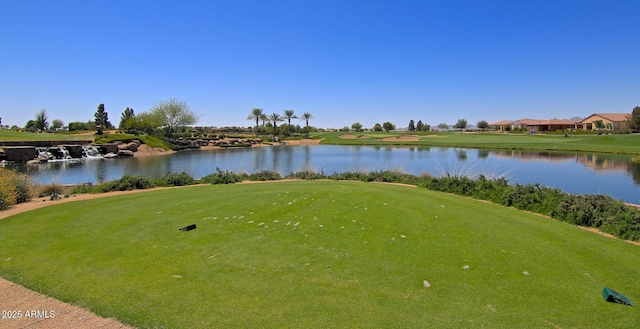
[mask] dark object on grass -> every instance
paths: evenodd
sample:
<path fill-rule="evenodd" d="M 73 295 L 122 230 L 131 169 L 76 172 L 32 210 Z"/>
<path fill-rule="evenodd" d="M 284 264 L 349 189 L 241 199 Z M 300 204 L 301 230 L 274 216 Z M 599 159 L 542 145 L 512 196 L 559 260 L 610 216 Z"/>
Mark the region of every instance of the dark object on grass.
<path fill-rule="evenodd" d="M 195 229 L 196 229 L 196 224 L 192 224 L 187 226 L 186 226 L 179 229 L 179 230 L 184 231 L 189 231 Z"/>
<path fill-rule="evenodd" d="M 623 304 L 631 306 L 633 306 L 633 304 L 631 300 L 627 297 L 607 287 L 605 287 L 602 292 L 603 297 L 606 301 L 616 303 Z"/>

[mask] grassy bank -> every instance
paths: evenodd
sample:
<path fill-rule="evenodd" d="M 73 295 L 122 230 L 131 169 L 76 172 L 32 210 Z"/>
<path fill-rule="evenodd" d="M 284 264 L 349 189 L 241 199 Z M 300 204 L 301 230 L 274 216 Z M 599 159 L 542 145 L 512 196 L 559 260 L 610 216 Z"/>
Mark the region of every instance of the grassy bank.
<path fill-rule="evenodd" d="M 633 154 L 640 154 L 640 134 L 600 135 L 574 135 L 567 137 L 561 134 L 539 134 L 533 135 L 514 133 L 507 134 L 489 133 L 463 133 L 457 132 L 435 133 L 420 133 L 416 134 L 400 133 L 369 132 L 352 134 L 358 137 L 348 139 L 339 137 L 345 133 L 337 132 L 315 134 L 313 138 L 323 138 L 323 144 L 346 145 L 403 145 L 474 148 L 498 149 L 537 150 L 562 151 L 578 151 L 604 153 Z M 404 135 L 417 135 L 421 140 L 414 141 L 397 138 L 391 141 L 389 137 L 400 137 Z"/>
<path fill-rule="evenodd" d="M 21 132 L 5 129 L 0 129 L 0 141 L 31 141 L 64 140 L 75 140 L 92 139 L 94 135 L 87 135 L 64 133 L 37 133 Z"/>
<path fill-rule="evenodd" d="M 303 181 L 265 184 L 204 185 L 56 205 L 0 220 L 0 276 L 33 289 L 138 327 L 352 327 L 367 328 L 462 327 L 544 328 L 553 327 L 637 327 L 640 323 L 640 309 L 605 302 L 600 294 L 605 285 L 620 291 L 637 303 L 640 251 L 637 246 L 528 213 L 418 188 L 355 182 Z M 184 233 L 177 228 L 196 223 L 198 229 Z"/>

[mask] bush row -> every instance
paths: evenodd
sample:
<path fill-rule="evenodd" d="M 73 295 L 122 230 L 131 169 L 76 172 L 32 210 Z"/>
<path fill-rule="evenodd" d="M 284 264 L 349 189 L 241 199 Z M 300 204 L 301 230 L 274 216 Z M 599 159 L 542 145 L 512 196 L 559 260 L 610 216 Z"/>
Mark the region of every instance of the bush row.
<path fill-rule="evenodd" d="M 156 179 L 138 176 L 125 176 L 118 180 L 96 185 L 88 183 L 77 187 L 72 193 L 94 193 L 140 189 L 162 186 L 181 186 L 199 183 L 212 184 L 230 184 L 246 180 L 255 181 L 281 180 L 287 178 L 312 180 L 321 179 L 397 183 L 413 185 L 433 190 L 489 201 L 493 203 L 550 216 L 555 219 L 577 225 L 596 228 L 602 231 L 627 240 L 640 241 L 640 210 L 627 205 L 622 201 L 603 195 L 585 195 L 569 194 L 557 189 L 544 187 L 537 184 L 510 184 L 506 178 L 489 179 L 483 176 L 473 179 L 463 176 L 451 176 L 435 177 L 427 175 L 417 176 L 396 171 L 362 172 L 342 172 L 329 175 L 308 170 L 292 173 L 283 177 L 278 172 L 266 170 L 251 174 L 238 174 L 227 170 L 223 171 L 216 167 L 216 172 L 195 180 L 186 173 L 176 174 L 171 173 Z"/>

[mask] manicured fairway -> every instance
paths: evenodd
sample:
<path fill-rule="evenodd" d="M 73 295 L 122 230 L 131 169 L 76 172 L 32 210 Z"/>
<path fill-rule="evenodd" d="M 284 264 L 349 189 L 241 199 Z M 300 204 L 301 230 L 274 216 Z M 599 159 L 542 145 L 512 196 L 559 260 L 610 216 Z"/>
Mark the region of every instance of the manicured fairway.
<path fill-rule="evenodd" d="M 0 220 L 0 275 L 19 284 L 141 328 L 398 328 L 459 327 L 482 328 L 625 328 L 640 327 L 640 308 L 605 302 L 600 294 L 605 285 L 640 303 L 640 247 L 531 214 L 419 188 L 371 183 L 322 181 L 287 182 L 186 187 L 56 205 Z M 177 229 L 195 223 L 198 229 L 186 232 Z"/>
<path fill-rule="evenodd" d="M 315 138 L 323 138 L 322 144 L 351 145 L 411 145 L 497 149 L 539 150 L 558 151 L 575 151 L 628 154 L 640 154 L 640 134 L 602 135 L 583 135 L 577 134 L 567 138 L 561 134 L 542 134 L 530 135 L 522 133 L 511 133 L 507 134 L 495 133 L 462 133 L 458 132 L 436 133 L 421 133 L 415 134 L 404 132 L 387 133 L 379 132 L 367 132 L 355 134 L 360 138 L 345 139 L 340 137 L 344 133 L 340 132 L 316 133 Z M 412 141 L 399 139 L 391 141 L 383 138 L 393 136 L 399 137 L 406 134 L 419 136 L 420 140 Z"/>

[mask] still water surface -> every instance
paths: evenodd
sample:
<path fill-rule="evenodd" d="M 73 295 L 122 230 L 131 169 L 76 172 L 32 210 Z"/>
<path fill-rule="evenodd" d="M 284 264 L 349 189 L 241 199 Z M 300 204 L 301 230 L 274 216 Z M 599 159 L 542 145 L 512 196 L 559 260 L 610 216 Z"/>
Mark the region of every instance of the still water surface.
<path fill-rule="evenodd" d="M 512 183 L 539 183 L 544 186 L 558 188 L 570 193 L 591 194 L 606 194 L 633 203 L 640 204 L 640 164 L 632 162 L 630 156 L 577 153 L 525 152 L 517 151 L 497 151 L 457 148 L 362 146 L 280 146 L 244 149 L 236 149 L 181 152 L 173 155 L 133 158 L 111 159 L 87 159 L 80 163 L 56 162 L 23 167 L 38 184 L 77 184 L 89 182 L 95 183 L 117 179 L 126 174 L 158 177 L 170 172 L 185 172 L 196 178 L 215 172 L 216 168 L 238 172 L 252 173 L 264 170 L 274 170 L 284 175 L 307 169 L 328 174 L 335 172 L 397 170 L 418 175 L 425 173 L 438 176 L 448 173 L 454 175 L 462 174 L 472 177 L 482 174 L 488 177 L 505 177 Z"/>

